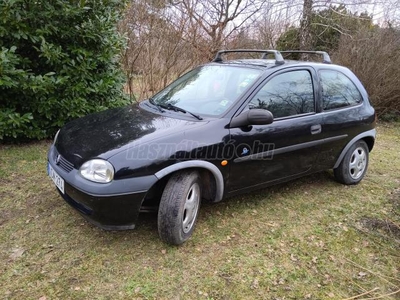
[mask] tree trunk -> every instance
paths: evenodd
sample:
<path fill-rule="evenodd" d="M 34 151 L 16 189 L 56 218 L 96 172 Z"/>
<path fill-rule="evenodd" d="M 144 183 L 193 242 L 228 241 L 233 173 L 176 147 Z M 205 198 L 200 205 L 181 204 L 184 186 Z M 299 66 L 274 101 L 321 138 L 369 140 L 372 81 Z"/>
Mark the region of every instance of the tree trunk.
<path fill-rule="evenodd" d="M 313 0 L 304 0 L 303 9 L 302 20 L 301 20 L 299 36 L 299 42 L 300 50 L 312 50 L 312 43 L 311 28 L 312 8 L 313 4 Z"/>

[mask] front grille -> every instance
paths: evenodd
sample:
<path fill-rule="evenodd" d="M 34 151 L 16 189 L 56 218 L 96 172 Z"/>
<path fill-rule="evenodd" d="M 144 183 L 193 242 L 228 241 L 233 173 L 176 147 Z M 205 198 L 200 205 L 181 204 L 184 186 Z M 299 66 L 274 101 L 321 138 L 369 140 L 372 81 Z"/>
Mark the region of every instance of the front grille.
<path fill-rule="evenodd" d="M 60 155 L 56 149 L 54 149 L 54 160 L 55 164 L 61 168 L 68 173 L 72 171 L 74 167 L 72 163 L 71 163 L 67 160 L 61 155 Z"/>

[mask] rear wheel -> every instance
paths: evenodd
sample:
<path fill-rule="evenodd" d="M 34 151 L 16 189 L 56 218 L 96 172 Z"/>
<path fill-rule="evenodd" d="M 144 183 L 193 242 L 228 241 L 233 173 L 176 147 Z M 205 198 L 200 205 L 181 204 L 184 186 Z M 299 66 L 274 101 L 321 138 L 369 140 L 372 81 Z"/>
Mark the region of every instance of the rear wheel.
<path fill-rule="evenodd" d="M 368 167 L 369 157 L 369 150 L 367 144 L 362 140 L 357 142 L 349 148 L 342 161 L 338 167 L 334 171 L 334 175 L 337 181 L 349 185 L 358 184 L 364 177 Z"/>
<path fill-rule="evenodd" d="M 158 212 L 158 230 L 161 240 L 169 244 L 176 245 L 182 244 L 190 238 L 194 230 L 198 215 L 201 199 L 201 179 L 199 173 L 196 171 L 183 171 L 172 175 L 172 176 L 167 183 L 162 195 Z"/>

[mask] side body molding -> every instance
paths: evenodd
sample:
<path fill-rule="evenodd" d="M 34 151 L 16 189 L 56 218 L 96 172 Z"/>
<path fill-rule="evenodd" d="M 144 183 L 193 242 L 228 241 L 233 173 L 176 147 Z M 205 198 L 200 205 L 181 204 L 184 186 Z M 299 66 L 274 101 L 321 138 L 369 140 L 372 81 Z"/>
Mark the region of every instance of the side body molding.
<path fill-rule="evenodd" d="M 375 140 L 376 134 L 376 129 L 371 129 L 371 130 L 364 132 L 354 137 L 345 147 L 342 151 L 333 168 L 337 168 L 341 162 L 349 148 L 356 142 L 361 139 L 367 137 L 373 137 Z"/>
<path fill-rule="evenodd" d="M 213 202 L 217 202 L 221 201 L 223 196 L 224 190 L 224 183 L 222 174 L 220 170 L 216 166 L 209 162 L 200 160 L 194 160 L 190 161 L 186 161 L 177 163 L 167 167 L 154 174 L 159 179 L 160 179 L 169 174 L 176 171 L 191 168 L 201 168 L 209 170 L 213 175 L 215 179 L 216 183 L 216 193 L 215 198 Z"/>

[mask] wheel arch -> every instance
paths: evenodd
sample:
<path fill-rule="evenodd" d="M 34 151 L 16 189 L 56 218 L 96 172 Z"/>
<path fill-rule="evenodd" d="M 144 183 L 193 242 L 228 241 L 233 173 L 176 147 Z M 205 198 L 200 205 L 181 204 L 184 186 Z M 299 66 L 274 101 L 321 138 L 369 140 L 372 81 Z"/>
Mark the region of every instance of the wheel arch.
<path fill-rule="evenodd" d="M 375 141 L 375 137 L 369 136 L 362 138 L 366 143 L 368 147 L 369 151 L 370 152 L 371 152 L 374 146 Z"/>
<path fill-rule="evenodd" d="M 196 160 L 191 160 L 177 163 L 167 167 L 154 174 L 160 180 L 178 171 L 190 169 L 198 169 L 201 173 L 203 180 L 209 180 L 213 178 L 215 181 L 215 193 L 208 191 L 211 202 L 218 202 L 222 200 L 224 192 L 224 183 L 223 176 L 221 172 L 215 165 L 211 163 L 206 161 Z M 211 189 L 214 187 L 210 184 Z"/>
<path fill-rule="evenodd" d="M 370 151 L 372 150 L 375 142 L 376 133 L 376 129 L 372 129 L 372 130 L 367 131 L 360 134 L 356 136 L 349 142 L 347 144 L 342 151 L 339 156 L 333 168 L 334 169 L 338 167 L 342 161 L 345 155 L 351 146 L 355 143 L 360 140 L 363 140 L 367 145 Z"/>

